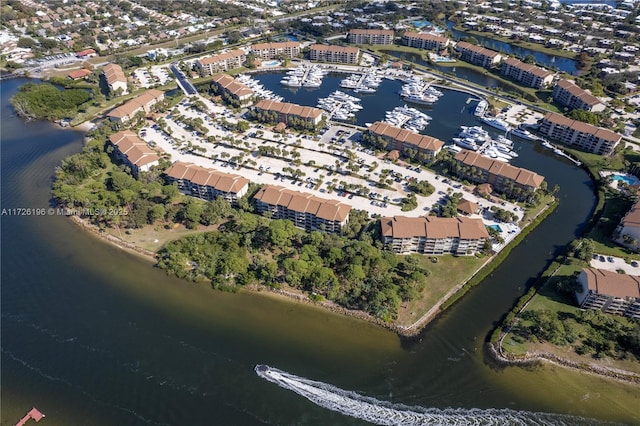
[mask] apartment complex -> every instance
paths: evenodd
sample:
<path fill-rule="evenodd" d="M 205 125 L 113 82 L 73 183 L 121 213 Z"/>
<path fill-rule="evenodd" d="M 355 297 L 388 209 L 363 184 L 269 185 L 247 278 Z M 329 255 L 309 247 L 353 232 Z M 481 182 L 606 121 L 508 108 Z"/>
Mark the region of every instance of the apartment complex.
<path fill-rule="evenodd" d="M 581 291 L 575 293 L 577 301 L 581 308 L 586 309 L 600 310 L 606 313 L 621 315 L 636 319 L 640 319 L 640 277 L 592 268 L 583 268 L 578 277 L 578 282 L 581 286 Z"/>
<path fill-rule="evenodd" d="M 553 90 L 553 99 L 562 105 L 572 109 L 580 109 L 592 112 L 603 112 L 606 107 L 600 100 L 587 91 L 582 89 L 571 81 L 564 79 L 557 82 Z"/>
<path fill-rule="evenodd" d="M 550 112 L 546 114 L 541 123 L 539 129 L 541 133 L 551 138 L 559 141 L 565 144 L 582 150 L 588 152 L 601 155 L 607 155 L 611 154 L 621 139 L 621 135 L 607 129 L 601 128 L 579 121 L 570 119 L 559 114 Z"/>
<path fill-rule="evenodd" d="M 640 246 L 640 199 L 633 204 L 633 205 L 628 212 L 627 212 L 618 225 L 614 234 L 616 242 L 630 249 L 637 251 Z"/>
<path fill-rule="evenodd" d="M 318 230 L 333 233 L 339 233 L 348 222 L 351 206 L 332 200 L 323 199 L 310 194 L 290 190 L 279 186 L 265 185 L 254 196 L 258 212 L 262 214 L 269 213 L 273 219 L 289 219 L 298 227 L 310 231 Z"/>
<path fill-rule="evenodd" d="M 394 30 L 374 29 L 351 29 L 347 36 L 347 42 L 354 44 L 368 44 L 389 45 L 393 44 L 394 38 Z"/>
<path fill-rule="evenodd" d="M 358 48 L 352 47 L 326 45 L 314 44 L 310 46 L 310 61 L 329 62 L 351 64 L 358 64 L 360 52 Z"/>
<path fill-rule="evenodd" d="M 460 42 L 456 43 L 455 49 L 461 54 L 460 59 L 467 62 L 489 68 L 498 63 L 499 63 L 502 57 L 498 52 L 468 43 L 469 42 Z"/>
<path fill-rule="evenodd" d="M 234 78 L 229 75 L 220 73 L 215 75 L 212 80 L 212 84 L 216 86 L 220 94 L 224 93 L 238 101 L 243 105 L 250 103 L 253 98 L 254 94 L 253 90 L 241 83 L 237 82 Z"/>
<path fill-rule="evenodd" d="M 196 66 L 206 75 L 213 75 L 213 74 L 241 67 L 246 59 L 246 54 L 243 50 L 237 49 L 232 51 L 200 59 L 196 61 Z"/>
<path fill-rule="evenodd" d="M 411 32 L 406 32 L 402 38 L 402 43 L 407 46 L 417 48 L 429 50 L 441 50 L 445 48 L 449 45 L 449 40 L 448 38 L 431 34 Z"/>
<path fill-rule="evenodd" d="M 164 173 L 169 182 L 176 182 L 179 189 L 182 193 L 209 201 L 221 197 L 233 204 L 241 197 L 247 193 L 250 181 L 238 175 L 225 173 L 184 162 L 174 162 Z"/>
<path fill-rule="evenodd" d="M 518 82 L 526 86 L 538 89 L 550 85 L 553 80 L 553 73 L 532 64 L 525 63 L 515 58 L 507 58 L 502 61 L 501 68 L 501 74 Z"/>
<path fill-rule="evenodd" d="M 119 93 L 123 95 L 128 93 L 127 83 L 127 79 L 120 65 L 114 63 L 110 63 L 103 67 L 102 72 L 104 76 L 110 91 L 113 93 L 118 93 L 119 89 L 121 92 Z"/>
<path fill-rule="evenodd" d="M 276 117 L 275 121 L 284 123 L 288 125 L 296 125 L 295 120 L 302 120 L 308 125 L 316 126 L 321 122 L 323 111 L 320 109 L 312 107 L 302 106 L 296 104 L 273 101 L 274 100 L 260 100 L 255 106 L 255 110 L 259 112 L 274 113 Z"/>
<path fill-rule="evenodd" d="M 482 220 L 463 217 L 459 218 L 447 218 L 430 216 L 426 217 L 411 218 L 402 216 L 381 218 L 381 230 L 383 242 L 386 248 L 390 249 L 399 254 L 417 253 L 431 255 L 451 254 L 456 255 L 472 255 L 481 250 L 490 237 Z"/>
<path fill-rule="evenodd" d="M 444 145 L 444 142 L 430 136 L 423 135 L 404 129 L 390 125 L 384 122 L 374 122 L 368 129 L 370 134 L 381 137 L 388 142 L 386 149 L 390 151 L 397 150 L 406 155 L 410 154 L 409 150 L 414 150 L 426 156 L 426 160 L 433 160 L 440 151 Z"/>
<path fill-rule="evenodd" d="M 299 56 L 300 52 L 300 42 L 290 42 L 285 42 L 261 43 L 252 45 L 251 50 L 258 58 L 265 59 L 274 59 L 279 57 L 294 58 Z"/>
<path fill-rule="evenodd" d="M 153 106 L 164 99 L 164 92 L 155 89 L 151 89 L 136 97 L 128 101 L 124 104 L 111 110 L 108 114 L 109 119 L 112 121 L 122 123 L 124 124 L 130 121 L 137 113 L 142 112 L 146 114 L 152 111 Z"/>
<path fill-rule="evenodd" d="M 453 158 L 457 163 L 453 170 L 460 178 L 479 183 L 488 183 L 495 191 L 505 193 L 510 196 L 522 200 L 526 199 L 534 192 L 538 189 L 544 180 L 544 177 L 528 170 L 513 166 L 507 163 L 492 159 L 481 155 L 473 151 L 467 150 L 462 150 Z"/>
<path fill-rule="evenodd" d="M 146 143 L 138 138 L 136 134 L 130 131 L 121 131 L 110 136 L 109 139 L 114 148 L 114 153 L 116 157 L 130 168 L 133 176 L 137 178 L 140 171 L 149 171 L 151 167 L 159 164 L 159 157 L 156 152 L 149 147 Z"/>

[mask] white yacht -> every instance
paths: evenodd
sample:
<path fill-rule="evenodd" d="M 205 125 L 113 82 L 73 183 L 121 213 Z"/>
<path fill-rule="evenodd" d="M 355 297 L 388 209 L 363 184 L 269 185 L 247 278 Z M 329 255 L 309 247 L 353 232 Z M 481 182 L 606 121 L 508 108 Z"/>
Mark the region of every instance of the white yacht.
<path fill-rule="evenodd" d="M 480 117 L 484 116 L 489 104 L 486 100 L 481 100 L 476 107 L 474 114 L 476 117 Z"/>
<path fill-rule="evenodd" d="M 494 117 L 482 117 L 481 120 L 486 124 L 497 129 L 501 130 L 506 132 L 511 130 L 512 128 L 509 124 L 502 120 L 498 118 Z"/>
<path fill-rule="evenodd" d="M 525 129 L 519 128 L 517 128 L 510 131 L 510 134 L 518 137 L 522 139 L 533 141 L 538 140 L 538 137 L 531 133 Z"/>

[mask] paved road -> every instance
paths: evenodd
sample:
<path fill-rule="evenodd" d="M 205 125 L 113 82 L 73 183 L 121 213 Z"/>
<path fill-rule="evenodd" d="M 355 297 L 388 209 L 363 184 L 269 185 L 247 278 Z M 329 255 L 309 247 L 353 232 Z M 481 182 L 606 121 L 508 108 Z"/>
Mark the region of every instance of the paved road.
<path fill-rule="evenodd" d="M 169 67 L 176 77 L 177 79 L 178 85 L 183 91 L 187 95 L 196 95 L 197 91 L 195 87 L 191 84 L 181 70 L 180 71 L 174 62 Z"/>

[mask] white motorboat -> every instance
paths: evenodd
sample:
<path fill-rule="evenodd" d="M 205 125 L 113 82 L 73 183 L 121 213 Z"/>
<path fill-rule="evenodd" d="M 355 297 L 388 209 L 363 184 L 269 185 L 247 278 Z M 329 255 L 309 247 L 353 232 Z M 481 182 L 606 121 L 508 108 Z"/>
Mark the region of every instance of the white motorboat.
<path fill-rule="evenodd" d="M 481 120 L 486 124 L 497 129 L 501 130 L 506 132 L 511 130 L 512 128 L 509 124 L 502 120 L 498 118 L 494 117 L 482 117 Z"/>

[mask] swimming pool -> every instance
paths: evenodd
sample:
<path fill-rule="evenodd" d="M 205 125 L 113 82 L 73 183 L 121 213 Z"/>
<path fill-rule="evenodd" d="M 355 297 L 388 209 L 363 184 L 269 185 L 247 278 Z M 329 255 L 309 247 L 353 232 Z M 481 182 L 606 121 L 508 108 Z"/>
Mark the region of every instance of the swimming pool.
<path fill-rule="evenodd" d="M 612 180 L 617 181 L 622 181 L 629 185 L 639 184 L 638 183 L 638 179 L 634 177 L 625 175 L 617 174 L 613 174 L 612 176 Z"/>
<path fill-rule="evenodd" d="M 421 28 L 427 26 L 432 26 L 431 22 L 424 20 L 414 20 L 416 21 L 411 21 L 411 24 L 418 28 Z"/>
<path fill-rule="evenodd" d="M 280 65 L 280 62 L 276 60 L 271 60 L 273 61 L 264 62 L 262 65 L 266 67 L 274 67 Z"/>
<path fill-rule="evenodd" d="M 488 225 L 488 227 L 493 229 L 499 232 L 502 232 L 502 228 L 499 225 L 495 224 L 493 225 Z"/>

